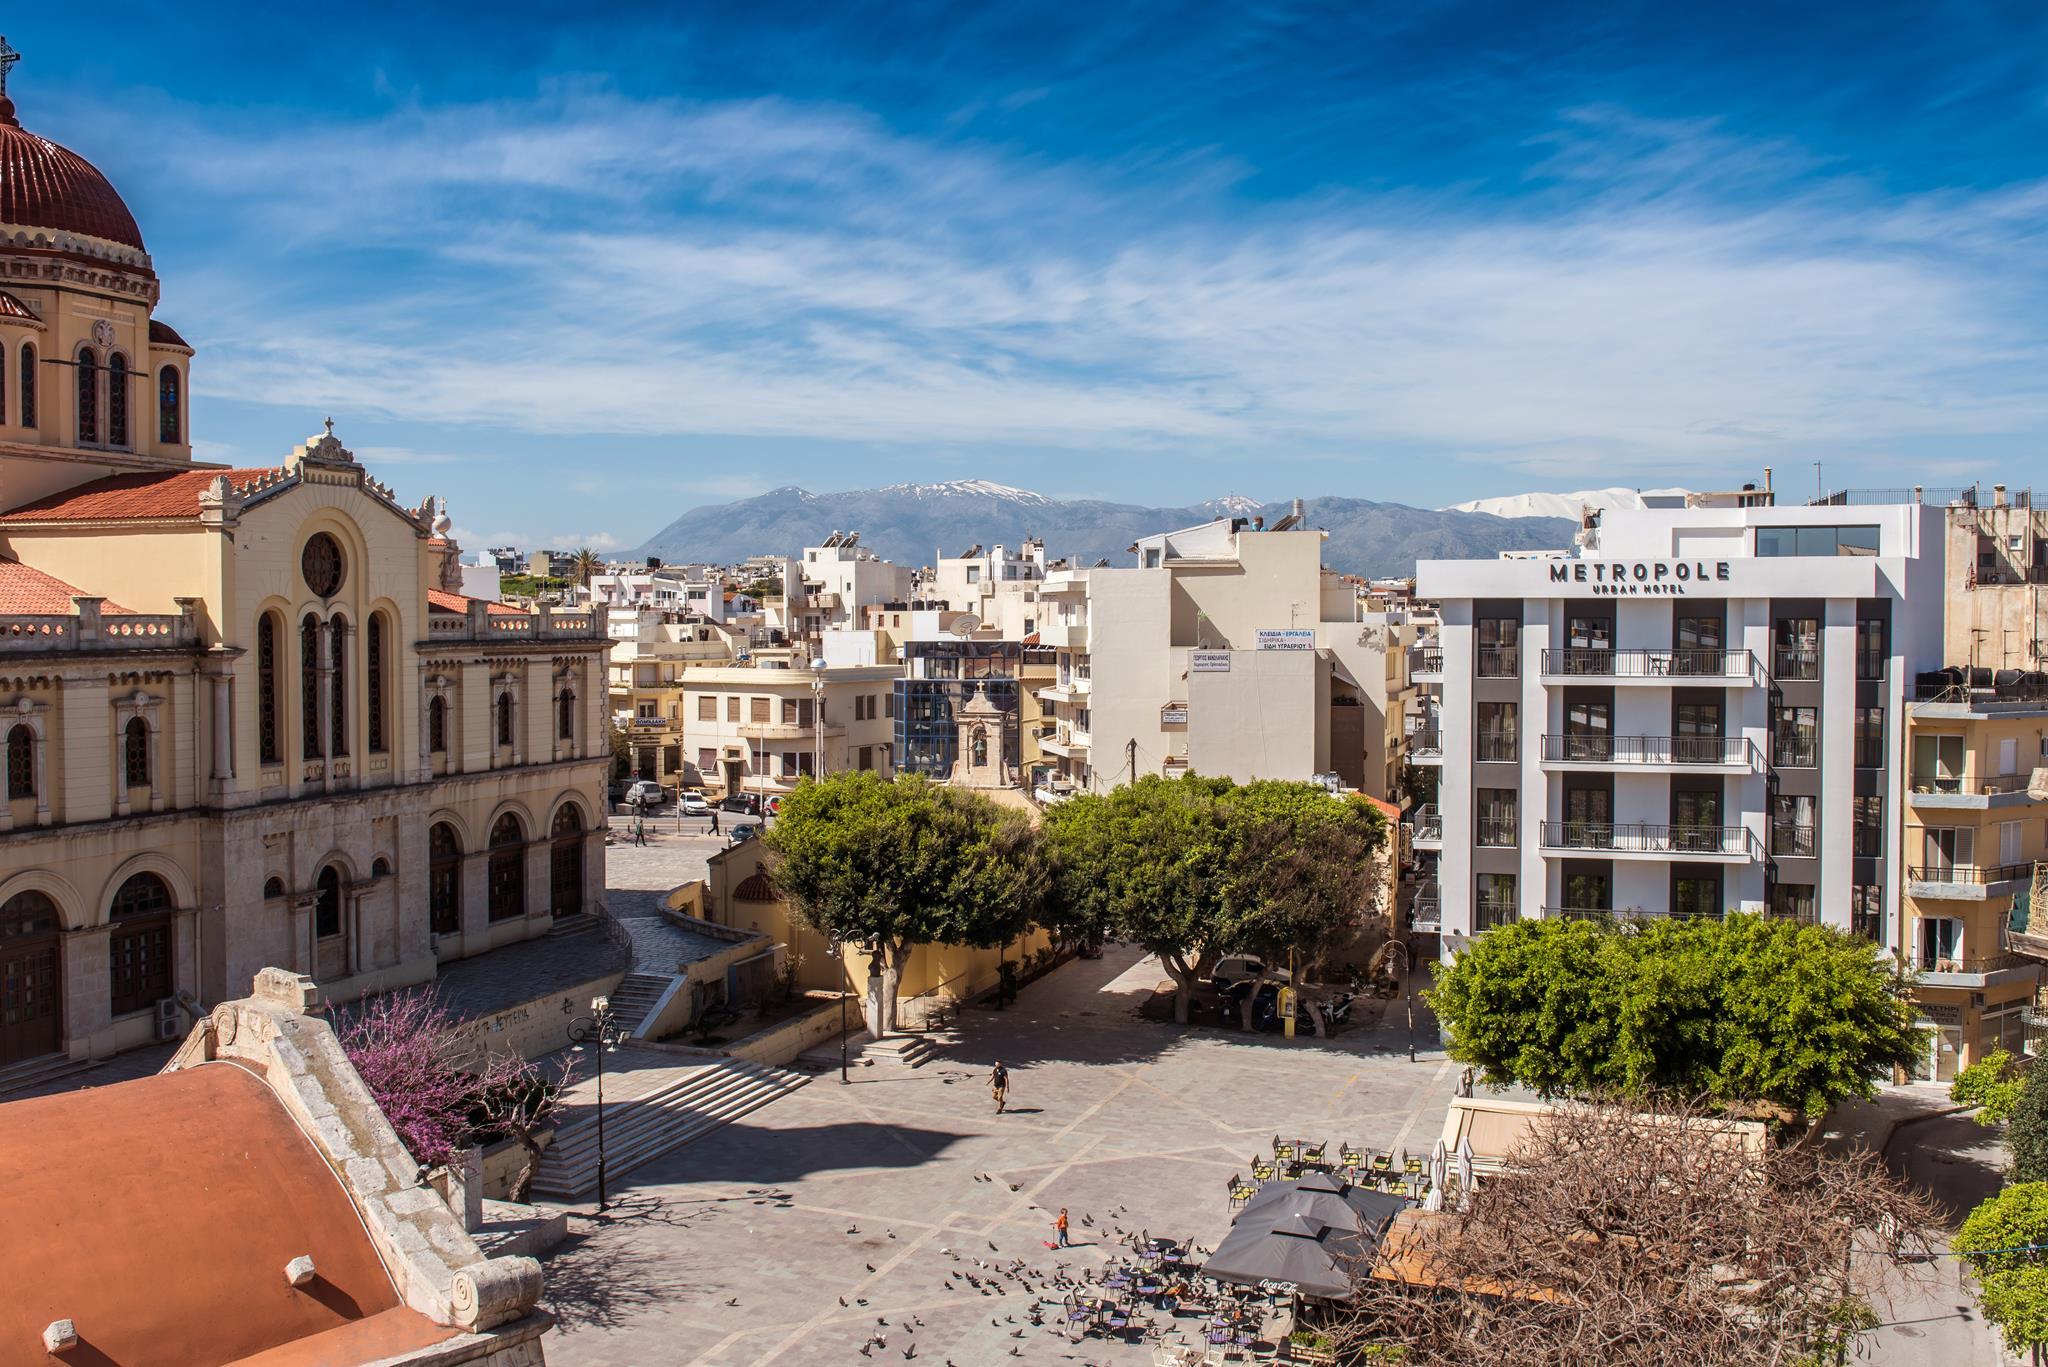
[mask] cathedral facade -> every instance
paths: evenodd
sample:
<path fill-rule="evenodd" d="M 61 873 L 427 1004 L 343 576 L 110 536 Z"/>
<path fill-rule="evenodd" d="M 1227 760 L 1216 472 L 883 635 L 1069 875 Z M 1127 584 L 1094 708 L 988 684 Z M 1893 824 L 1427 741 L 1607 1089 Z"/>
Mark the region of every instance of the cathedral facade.
<path fill-rule="evenodd" d="M 220 469 L 194 462 L 188 391 L 195 350 L 155 314 L 160 288 L 137 223 L 110 183 L 82 157 L 22 128 L 0 85 L 0 735 L 7 765 L 0 797 L 0 1070 L 55 1056 L 96 1057 L 185 1032 L 197 1011 L 239 992 L 266 965 L 312 975 L 329 1001 L 433 979 L 438 963 L 545 933 L 558 918 L 594 909 L 603 891 L 606 636 L 592 614 L 518 610 L 461 596 L 456 549 L 431 497 L 409 506 L 369 474 L 328 426 L 270 467 Z"/>

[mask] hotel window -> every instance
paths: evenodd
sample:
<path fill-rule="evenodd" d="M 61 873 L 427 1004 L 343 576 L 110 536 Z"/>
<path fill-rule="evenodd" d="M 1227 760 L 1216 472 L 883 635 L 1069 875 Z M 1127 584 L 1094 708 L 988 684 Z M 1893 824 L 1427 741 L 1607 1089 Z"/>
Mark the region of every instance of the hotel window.
<path fill-rule="evenodd" d="M 126 359 L 117 353 L 109 356 L 107 364 L 108 384 L 108 443 L 119 448 L 129 444 L 128 399 L 127 387 L 128 373 Z"/>
<path fill-rule="evenodd" d="M 1672 915 L 1677 918 L 1720 918 L 1724 912 L 1719 877 L 1701 876 L 1684 876 L 1674 879 Z"/>
<path fill-rule="evenodd" d="M 115 894 L 110 913 L 112 932 L 109 942 L 111 989 L 111 1014 L 117 1017 L 152 1009 L 160 999 L 171 995 L 171 940 L 174 903 L 167 885 L 156 874 L 142 873 L 130 877 Z"/>
<path fill-rule="evenodd" d="M 741 719 L 742 700 L 738 695 L 726 697 L 726 722 L 731 723 L 738 723 Z"/>
<path fill-rule="evenodd" d="M 150 752 L 148 726 L 141 717 L 129 719 L 124 729 L 124 776 L 126 787 L 133 788 L 147 786 L 150 782 Z"/>
<path fill-rule="evenodd" d="M 98 415 L 98 362 L 95 350 L 81 347 L 77 354 L 75 367 L 76 389 L 76 435 L 80 445 L 96 444 L 99 438 Z"/>
<path fill-rule="evenodd" d="M 367 621 L 365 640 L 367 728 L 367 743 L 370 753 L 384 753 L 387 749 L 384 676 L 385 668 L 385 619 L 382 613 L 373 613 Z"/>
<path fill-rule="evenodd" d="M 1564 909 L 1568 912 L 1607 911 L 1612 909 L 1611 880 L 1607 874 L 1569 873 L 1563 879 Z"/>
<path fill-rule="evenodd" d="M 428 720 L 430 753 L 444 753 L 447 748 L 446 739 L 446 704 L 443 698 L 437 695 L 429 699 Z"/>
<path fill-rule="evenodd" d="M 1678 703 L 1674 710 L 1674 760 L 1683 763 L 1719 763 L 1727 757 L 1722 734 L 1722 706 L 1717 703 Z"/>
<path fill-rule="evenodd" d="M 1781 707 L 1774 708 L 1771 732 L 1773 766 L 1783 768 L 1810 768 L 1818 765 L 1818 732 L 1817 709 L 1810 707 Z"/>
<path fill-rule="evenodd" d="M 1674 850 L 1682 852 L 1714 853 L 1723 851 L 1725 834 L 1721 824 L 1722 812 L 1721 795 L 1717 792 L 1680 791 L 1673 794 L 1671 843 Z"/>
<path fill-rule="evenodd" d="M 1858 707 L 1855 716 L 1855 765 L 1860 768 L 1882 768 L 1885 762 L 1884 743 L 1884 709 L 1880 707 Z"/>
<path fill-rule="evenodd" d="M 1774 917 L 1798 922 L 1802 924 L 1816 924 L 1815 893 L 1813 884 L 1789 884 L 1773 883 L 1769 890 L 1767 905 L 1769 914 Z"/>
<path fill-rule="evenodd" d="M 1819 678 L 1819 622 L 1813 618 L 1780 618 L 1775 621 L 1773 671 L 1778 678 L 1791 680 L 1811 680 Z"/>
<path fill-rule="evenodd" d="M 1888 653 L 1886 623 L 1882 618 L 1863 618 L 1858 620 L 1856 640 L 1856 678 L 1864 680 L 1882 680 L 1885 676 Z"/>
<path fill-rule="evenodd" d="M 1569 620 L 1567 628 L 1567 647 L 1576 650 L 1611 650 L 1613 646 L 1613 619 L 1605 617 L 1574 617 Z"/>
<path fill-rule="evenodd" d="M 1512 874 L 1479 873 L 1476 878 L 1476 900 L 1472 927 L 1475 933 L 1518 920 L 1517 876 Z"/>
<path fill-rule="evenodd" d="M 1873 941 L 1881 941 L 1883 929 L 1883 887 L 1877 884 L 1857 884 L 1852 887 L 1851 908 L 1852 934 Z"/>
<path fill-rule="evenodd" d="M 1876 556 L 1879 549 L 1878 527 L 1870 526 L 1759 527 L 1756 531 L 1755 554 L 1761 558 L 1779 558 L 1795 556 Z"/>
<path fill-rule="evenodd" d="M 1884 851 L 1884 799 L 1881 794 L 1856 796 L 1853 800 L 1852 843 L 1854 856 L 1880 857 Z"/>
<path fill-rule="evenodd" d="M 1515 618 L 1492 617 L 1479 619 L 1476 624 L 1478 648 L 1476 670 L 1478 677 L 1499 678 L 1519 677 L 1519 623 Z"/>
<path fill-rule="evenodd" d="M 1770 848 L 1772 855 L 1809 857 L 1815 854 L 1814 824 L 1815 800 L 1812 796 L 1778 794 L 1771 798 Z"/>
<path fill-rule="evenodd" d="M 772 699 L 767 697 L 753 697 L 750 701 L 750 722 L 756 724 L 769 724 L 772 719 Z"/>
<path fill-rule="evenodd" d="M 1477 845 L 1491 847 L 1514 847 L 1518 842 L 1518 791 L 1514 789 L 1478 789 L 1475 795 L 1475 824 Z"/>
<path fill-rule="evenodd" d="M 1478 730 L 1477 758 L 1483 761 L 1514 761 L 1519 757 L 1518 712 L 1516 703 L 1496 702 L 1482 702 L 1477 705 Z"/>
<path fill-rule="evenodd" d="M 716 721 L 718 713 L 717 697 L 709 695 L 701 695 L 696 699 L 697 705 L 696 716 L 699 721 Z"/>

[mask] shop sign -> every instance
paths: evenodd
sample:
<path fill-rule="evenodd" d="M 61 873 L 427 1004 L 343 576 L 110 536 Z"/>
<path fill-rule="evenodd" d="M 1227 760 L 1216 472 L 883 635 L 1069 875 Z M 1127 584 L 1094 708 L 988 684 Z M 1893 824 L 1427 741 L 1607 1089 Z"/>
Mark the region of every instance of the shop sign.
<path fill-rule="evenodd" d="M 1199 650 L 1191 652 L 1191 672 L 1207 672 L 1226 673 L 1231 671 L 1231 653 L 1227 651 L 1206 651 Z"/>
<path fill-rule="evenodd" d="M 1264 629 L 1256 632 L 1256 648 L 1261 651 L 1312 651 L 1315 647 L 1315 632 L 1309 629 Z"/>

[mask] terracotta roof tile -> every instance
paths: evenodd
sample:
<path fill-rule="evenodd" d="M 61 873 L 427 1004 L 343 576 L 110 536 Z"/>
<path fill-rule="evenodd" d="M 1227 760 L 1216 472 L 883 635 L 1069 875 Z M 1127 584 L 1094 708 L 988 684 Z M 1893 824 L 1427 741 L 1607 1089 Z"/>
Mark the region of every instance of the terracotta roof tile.
<path fill-rule="evenodd" d="M 74 152 L 19 127 L 10 103 L 0 114 L 0 222 L 80 234 L 110 240 L 142 251 L 144 246 L 139 227 L 121 197 L 100 171 Z"/>
<path fill-rule="evenodd" d="M 0 559 L 0 615 L 71 615 L 76 611 L 71 597 L 83 595 L 83 591 L 39 570 L 11 559 Z M 127 615 L 131 611 L 110 601 L 103 602 L 103 614 Z"/>
<path fill-rule="evenodd" d="M 63 520 L 176 520 L 198 517 L 198 498 L 217 476 L 225 475 L 232 485 L 241 485 L 275 472 L 267 468 L 216 469 L 206 468 L 163 473 L 147 473 L 113 476 L 55 493 L 0 514 L 0 522 Z"/>
<path fill-rule="evenodd" d="M 476 600 L 460 594 L 436 589 L 428 589 L 427 594 L 430 610 L 459 614 L 467 614 L 470 604 Z M 527 615 L 523 610 L 513 605 L 493 601 L 487 604 L 487 613 L 494 615 Z"/>

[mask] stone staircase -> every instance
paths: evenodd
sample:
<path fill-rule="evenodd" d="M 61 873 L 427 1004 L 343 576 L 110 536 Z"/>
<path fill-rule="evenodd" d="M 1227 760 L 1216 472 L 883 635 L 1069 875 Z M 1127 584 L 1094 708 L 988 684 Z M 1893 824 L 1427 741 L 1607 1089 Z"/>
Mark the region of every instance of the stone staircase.
<path fill-rule="evenodd" d="M 661 975 L 629 972 L 609 996 L 616 1021 L 636 1035 L 675 979 Z"/>
<path fill-rule="evenodd" d="M 806 1075 L 732 1059 L 681 1062 L 673 1068 L 640 1068 L 630 1075 L 637 1095 L 608 1104 L 604 1112 L 607 1181 L 616 1181 L 634 1168 L 714 1130 L 808 1083 Z M 534 1186 L 535 1196 L 572 1201 L 596 1186 L 598 1156 L 595 1110 L 583 1107 L 567 1121 L 545 1153 Z"/>
<path fill-rule="evenodd" d="M 556 940 L 594 934 L 601 928 L 598 918 L 588 913 L 576 913 L 557 919 L 546 933 L 544 938 Z"/>
<path fill-rule="evenodd" d="M 857 1032 L 850 1038 L 848 1045 L 849 1063 L 854 1068 L 889 1073 L 909 1072 L 944 1057 L 943 1049 L 958 1038 L 949 1030 L 888 1035 L 877 1041 Z M 796 1061 L 795 1065 L 813 1073 L 835 1071 L 839 1068 L 840 1045 L 835 1037 L 807 1051 Z"/>
<path fill-rule="evenodd" d="M 96 1066 L 92 1060 L 78 1060 L 61 1053 L 52 1053 L 26 1059 L 0 1070 L 0 1099 L 32 1091 L 92 1069 Z"/>

